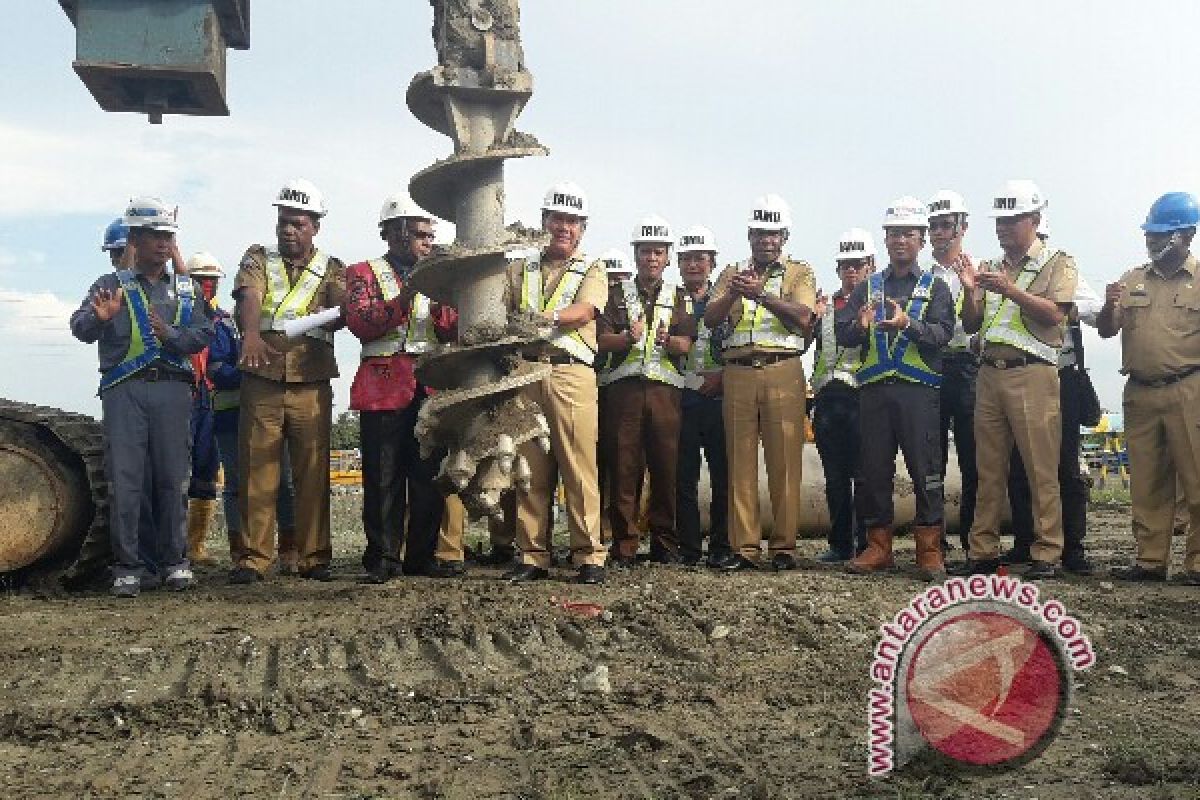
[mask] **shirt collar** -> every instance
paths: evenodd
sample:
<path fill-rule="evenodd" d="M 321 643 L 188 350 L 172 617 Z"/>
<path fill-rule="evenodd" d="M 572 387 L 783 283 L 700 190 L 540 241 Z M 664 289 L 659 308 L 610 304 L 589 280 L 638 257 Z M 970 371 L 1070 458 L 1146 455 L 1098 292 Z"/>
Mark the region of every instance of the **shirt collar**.
<path fill-rule="evenodd" d="M 1193 254 L 1189 252 L 1183 263 L 1179 268 L 1178 272 L 1186 272 L 1191 278 L 1196 278 L 1198 262 Z M 1152 261 L 1147 272 L 1151 272 L 1161 278 L 1168 279 L 1159 269 L 1157 264 Z"/>

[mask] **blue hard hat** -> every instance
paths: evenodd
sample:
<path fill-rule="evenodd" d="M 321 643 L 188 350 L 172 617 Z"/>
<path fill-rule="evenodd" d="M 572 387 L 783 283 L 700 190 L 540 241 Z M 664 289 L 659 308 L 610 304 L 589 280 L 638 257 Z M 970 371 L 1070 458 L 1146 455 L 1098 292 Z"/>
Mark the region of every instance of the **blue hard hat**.
<path fill-rule="evenodd" d="M 127 244 L 127 238 L 128 228 L 124 223 L 122 218 L 117 218 L 110 223 L 106 228 L 104 233 L 102 247 L 102 251 L 109 251 L 124 248 Z"/>
<path fill-rule="evenodd" d="M 1185 192 L 1170 192 L 1163 195 L 1151 206 L 1145 222 L 1141 226 L 1142 230 L 1148 233 L 1167 233 L 1178 230 L 1195 227 L 1200 223 L 1200 206 L 1192 194 Z"/>

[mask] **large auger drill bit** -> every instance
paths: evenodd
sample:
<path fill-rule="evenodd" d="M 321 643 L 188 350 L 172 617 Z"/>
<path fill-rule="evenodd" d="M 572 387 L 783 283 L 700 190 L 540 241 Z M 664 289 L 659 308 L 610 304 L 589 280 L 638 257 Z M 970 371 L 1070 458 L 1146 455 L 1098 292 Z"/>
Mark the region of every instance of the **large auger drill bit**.
<path fill-rule="evenodd" d="M 417 173 L 409 183 L 412 199 L 433 215 L 456 223 L 455 243 L 422 264 L 411 276 L 414 288 L 432 299 L 454 305 L 458 309 L 459 342 L 423 357 L 416 368 L 419 381 L 437 390 L 421 410 L 416 431 L 425 455 L 442 446 L 448 450 L 437 479 L 444 491 L 458 493 L 471 516 L 499 516 L 502 491 L 529 488 L 530 465 L 518 455 L 520 445 L 535 439 L 548 450 L 549 428 L 539 408 L 518 398 L 520 388 L 548 376 L 549 366 L 523 361 L 519 351 L 537 338 L 544 324 L 532 315 L 508 315 L 506 302 L 508 253 L 542 246 L 539 234 L 505 226 L 504 162 L 508 159 L 548 153 L 533 137 L 516 131 L 513 125 L 532 93 L 532 76 L 523 67 L 517 0 L 431 0 L 435 13 L 434 33 L 439 65 L 414 77 L 407 92 L 407 106 L 421 122 L 453 139 L 455 154 Z"/>

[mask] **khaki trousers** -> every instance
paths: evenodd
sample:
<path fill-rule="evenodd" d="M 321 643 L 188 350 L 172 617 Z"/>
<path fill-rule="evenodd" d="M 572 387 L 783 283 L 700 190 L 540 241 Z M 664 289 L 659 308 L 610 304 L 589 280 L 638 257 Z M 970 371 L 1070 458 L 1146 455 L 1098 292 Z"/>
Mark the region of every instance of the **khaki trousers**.
<path fill-rule="evenodd" d="M 1006 494 L 1012 448 L 1015 444 L 1025 466 L 1031 491 L 1034 541 L 1030 549 L 1034 560 L 1054 564 L 1061 559 L 1064 543 L 1060 487 L 1058 475 L 1061 436 L 1059 375 L 1056 366 L 1037 364 L 1009 369 L 999 369 L 985 363 L 978 372 L 974 427 L 977 458 L 978 484 L 975 515 L 969 538 L 969 558 L 977 560 L 998 558 L 1000 551 L 999 526 Z"/>
<path fill-rule="evenodd" d="M 582 364 L 553 365 L 550 377 L 524 388 L 524 397 L 537 403 L 546 417 L 550 431 L 551 452 L 547 455 L 534 440 L 521 446 L 520 452 L 528 461 L 532 473 L 530 491 L 518 494 L 516 536 L 523 563 L 549 568 L 551 564 L 550 504 L 560 473 L 564 488 L 573 564 L 604 565 L 605 554 L 600 538 L 600 506 L 596 457 L 598 412 L 596 375 L 592 368 Z"/>
<path fill-rule="evenodd" d="M 649 486 L 648 525 L 651 536 L 651 556 L 677 556 L 679 544 L 675 529 L 676 505 L 675 491 L 680 429 L 680 390 L 664 383 L 642 378 L 626 378 L 607 386 L 605 431 L 608 439 L 603 443 L 610 471 L 611 506 L 609 510 L 614 552 L 626 559 L 636 556 L 640 542 L 638 523 L 640 502 L 647 469 L 650 477 Z"/>
<path fill-rule="evenodd" d="M 466 522 L 465 508 L 457 495 L 447 495 L 445 501 L 441 524 L 438 531 L 435 553 L 435 557 L 440 561 L 463 561 L 465 557 L 463 546 Z"/>
<path fill-rule="evenodd" d="M 1176 497 L 1176 476 L 1182 487 L 1192 522 L 1187 533 L 1184 569 L 1193 572 L 1200 571 L 1200 527 L 1194 523 L 1200 518 L 1200 372 L 1173 384 L 1157 388 L 1141 386 L 1131 380 L 1126 383 L 1123 400 L 1126 442 L 1129 456 L 1133 528 L 1139 565 L 1148 569 L 1168 568 Z"/>
<path fill-rule="evenodd" d="M 332 392 L 329 382 L 285 383 L 244 373 L 241 387 L 239 429 L 240 490 L 239 499 L 243 549 L 236 564 L 264 573 L 273 561 L 277 497 L 280 479 L 280 460 L 285 439 L 288 447 L 295 489 L 295 533 L 298 567 L 301 571 L 329 564 L 332 555 L 330 532 L 330 479 L 329 446 L 332 409 Z"/>
<path fill-rule="evenodd" d="M 725 366 L 723 411 L 729 478 L 729 538 L 732 551 L 752 560 L 759 558 L 762 530 L 759 510 L 758 457 L 760 439 L 764 451 L 774 524 L 769 543 L 770 553 L 793 554 L 800 520 L 806 389 L 801 358 L 795 357 L 760 368 L 730 364 Z"/>

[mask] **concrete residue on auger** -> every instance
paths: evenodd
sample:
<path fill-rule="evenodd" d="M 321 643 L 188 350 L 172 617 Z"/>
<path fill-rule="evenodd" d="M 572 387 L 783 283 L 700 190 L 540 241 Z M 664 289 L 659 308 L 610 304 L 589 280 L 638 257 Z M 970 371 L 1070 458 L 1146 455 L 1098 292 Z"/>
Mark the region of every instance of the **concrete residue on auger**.
<path fill-rule="evenodd" d="M 433 32 L 439 65 L 414 77 L 405 98 L 411 111 L 423 123 L 454 140 L 455 154 L 420 171 L 410 182 L 410 193 L 415 202 L 436 216 L 456 223 L 456 241 L 423 263 L 412 275 L 413 287 L 433 299 L 453 304 L 459 311 L 459 342 L 422 357 L 417 368 L 417 379 L 437 392 L 422 406 L 416 432 L 425 454 L 447 448 L 437 481 L 444 491 L 458 493 L 471 515 L 499 516 L 502 492 L 527 489 L 531 475 L 528 463 L 517 454 L 521 445 L 533 439 L 549 449 L 549 425 L 536 405 L 520 398 L 520 389 L 549 375 L 549 365 L 523 360 L 521 353 L 547 334 L 546 321 L 507 312 L 509 254 L 541 247 L 541 233 L 504 224 L 504 160 L 548 153 L 533 136 L 515 131 L 514 123 L 532 93 L 532 75 L 525 70 L 519 35 L 519 12 L 517 0 L 431 0 L 435 15 Z"/>

